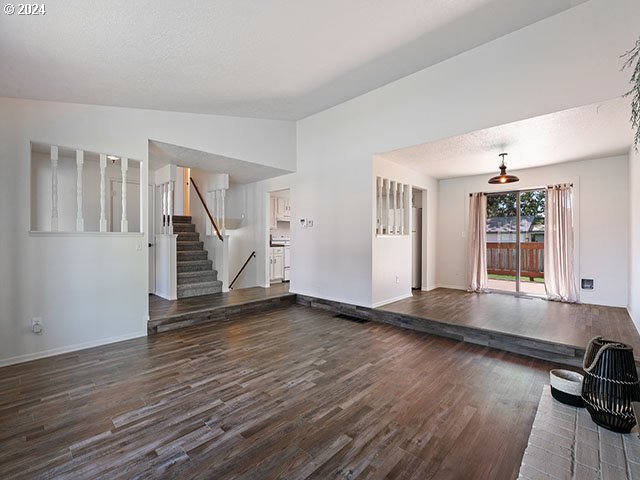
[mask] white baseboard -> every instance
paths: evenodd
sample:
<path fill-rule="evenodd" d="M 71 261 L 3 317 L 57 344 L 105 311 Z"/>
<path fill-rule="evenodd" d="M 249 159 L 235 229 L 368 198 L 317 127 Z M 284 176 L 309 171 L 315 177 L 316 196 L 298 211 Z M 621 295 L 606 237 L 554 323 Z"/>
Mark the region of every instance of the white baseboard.
<path fill-rule="evenodd" d="M 4 359 L 0 359 L 0 367 L 16 364 L 57 355 L 99 346 L 103 345 L 146 336 L 148 332 L 144 331 L 113 337 L 91 341 L 42 351 L 12 357 Z"/>
<path fill-rule="evenodd" d="M 402 300 L 408 298 L 412 296 L 412 293 L 408 293 L 394 298 L 377 302 L 372 305 L 372 308 L 376 308 L 387 304 Z"/>
<path fill-rule="evenodd" d="M 436 288 L 443 288 L 459 290 L 466 290 L 466 287 L 458 285 L 452 285 L 442 284 L 438 284 Z"/>

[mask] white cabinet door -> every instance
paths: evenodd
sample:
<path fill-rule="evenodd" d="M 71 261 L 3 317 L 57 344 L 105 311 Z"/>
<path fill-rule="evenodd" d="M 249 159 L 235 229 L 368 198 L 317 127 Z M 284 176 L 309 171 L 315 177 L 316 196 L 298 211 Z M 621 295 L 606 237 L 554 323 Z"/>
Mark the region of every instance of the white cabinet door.
<path fill-rule="evenodd" d="M 283 218 L 289 220 L 291 216 L 290 202 L 289 199 L 285 199 L 284 211 Z"/>
<path fill-rule="evenodd" d="M 273 254 L 273 279 L 284 279 L 284 257 L 283 253 Z"/>
<path fill-rule="evenodd" d="M 271 247 L 270 250 L 270 280 L 274 281 L 277 280 L 282 280 L 284 277 L 284 247 Z"/>

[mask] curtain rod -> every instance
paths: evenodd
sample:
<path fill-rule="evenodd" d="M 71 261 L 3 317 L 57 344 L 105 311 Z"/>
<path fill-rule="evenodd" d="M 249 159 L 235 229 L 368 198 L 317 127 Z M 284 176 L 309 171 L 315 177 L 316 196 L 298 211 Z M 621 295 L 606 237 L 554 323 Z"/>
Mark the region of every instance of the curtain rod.
<path fill-rule="evenodd" d="M 495 194 L 503 194 L 510 193 L 525 192 L 541 190 L 545 189 L 543 188 L 545 187 L 540 187 L 538 188 L 534 188 L 518 190 L 501 191 L 497 192 L 475 192 L 477 193 L 481 193 L 482 195 Z M 547 188 L 551 189 L 555 187 L 555 185 L 549 185 L 545 188 Z M 573 188 L 573 186 L 572 182 L 568 185 Z M 469 193 L 470 198 L 473 194 L 474 193 Z"/>

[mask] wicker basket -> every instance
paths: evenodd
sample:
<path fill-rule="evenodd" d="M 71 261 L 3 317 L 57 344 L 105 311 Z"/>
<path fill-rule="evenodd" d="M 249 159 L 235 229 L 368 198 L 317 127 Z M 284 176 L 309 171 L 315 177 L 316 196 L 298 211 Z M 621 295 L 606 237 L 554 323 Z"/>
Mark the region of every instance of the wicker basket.
<path fill-rule="evenodd" d="M 632 408 L 631 402 L 640 400 L 640 385 L 633 355 L 633 349 L 625 344 L 596 337 L 590 341 L 586 351 L 583 363 L 585 374 L 582 390 L 582 399 L 587 410 L 596 424 L 615 432 L 628 433 L 636 423 Z"/>

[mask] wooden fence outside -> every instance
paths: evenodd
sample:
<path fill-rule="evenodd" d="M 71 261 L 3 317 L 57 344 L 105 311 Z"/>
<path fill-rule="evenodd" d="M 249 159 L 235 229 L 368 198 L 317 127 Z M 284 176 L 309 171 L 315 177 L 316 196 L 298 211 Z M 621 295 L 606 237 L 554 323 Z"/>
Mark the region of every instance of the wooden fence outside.
<path fill-rule="evenodd" d="M 487 242 L 487 273 L 490 274 L 512 276 L 516 276 L 516 243 Z M 520 247 L 521 277 L 528 277 L 532 282 L 534 278 L 544 278 L 544 242 L 521 242 Z"/>

